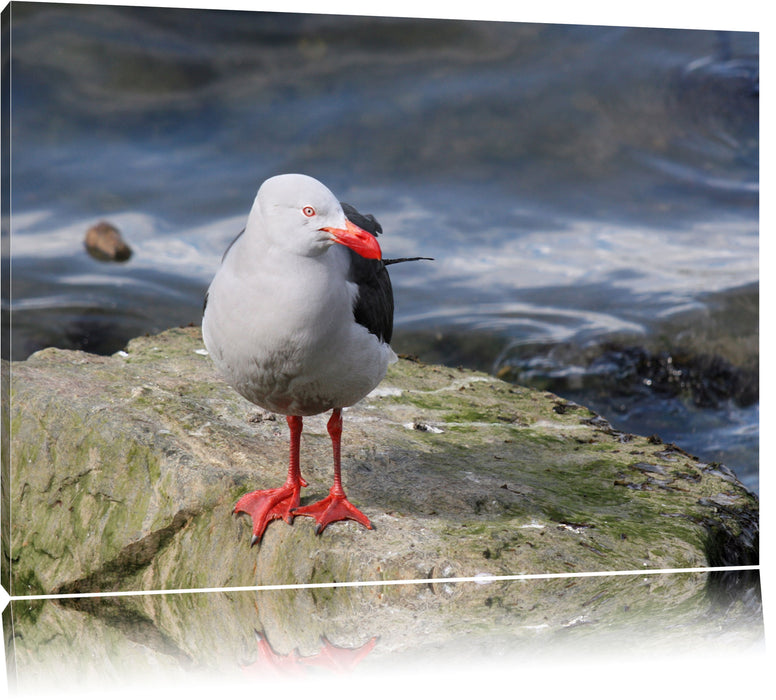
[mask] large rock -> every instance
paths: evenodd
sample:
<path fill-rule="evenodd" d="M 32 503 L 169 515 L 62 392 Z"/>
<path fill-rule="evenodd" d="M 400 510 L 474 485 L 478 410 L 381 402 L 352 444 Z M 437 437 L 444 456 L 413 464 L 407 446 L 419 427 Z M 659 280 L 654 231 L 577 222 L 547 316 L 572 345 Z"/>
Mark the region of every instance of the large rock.
<path fill-rule="evenodd" d="M 344 413 L 343 468 L 345 487 L 352 501 L 373 520 L 373 532 L 351 522 L 333 524 L 316 537 L 312 519 L 271 523 L 259 548 L 250 548 L 250 519 L 232 516 L 233 503 L 245 491 L 282 484 L 287 468 L 287 427 L 283 418 L 263 413 L 219 380 L 203 348 L 199 328 L 189 327 L 131 341 L 126 351 L 107 357 L 49 348 L 10 366 L 4 433 L 11 436 L 9 451 L 3 451 L 5 513 L 10 514 L 10 539 L 2 540 L 12 594 L 237 586 L 243 585 L 438 578 L 531 573 L 658 569 L 757 563 L 757 501 L 724 466 L 704 463 L 659 439 L 624 435 L 587 409 L 553 395 L 511 385 L 483 374 L 400 359 L 375 392 Z M 305 419 L 301 466 L 310 486 L 303 491 L 303 503 L 326 495 L 331 481 L 331 454 L 324 416 Z"/>

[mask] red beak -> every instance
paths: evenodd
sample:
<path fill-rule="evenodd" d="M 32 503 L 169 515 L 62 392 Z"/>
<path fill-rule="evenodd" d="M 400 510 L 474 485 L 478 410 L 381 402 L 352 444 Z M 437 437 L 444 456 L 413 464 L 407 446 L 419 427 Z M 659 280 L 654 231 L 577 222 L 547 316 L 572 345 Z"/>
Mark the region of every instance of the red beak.
<path fill-rule="evenodd" d="M 382 256 L 380 247 L 375 236 L 346 219 L 346 229 L 339 229 L 327 227 L 323 229 L 331 234 L 333 240 L 351 249 L 358 254 L 365 258 L 374 259 L 381 259 Z"/>

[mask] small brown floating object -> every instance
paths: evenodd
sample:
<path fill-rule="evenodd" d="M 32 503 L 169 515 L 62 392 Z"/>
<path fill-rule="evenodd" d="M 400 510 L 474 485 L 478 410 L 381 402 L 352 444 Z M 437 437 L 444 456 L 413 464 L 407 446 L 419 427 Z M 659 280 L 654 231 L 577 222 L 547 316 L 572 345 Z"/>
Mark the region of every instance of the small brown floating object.
<path fill-rule="evenodd" d="M 89 254 L 97 260 L 122 262 L 128 260 L 132 254 L 132 250 L 123 239 L 119 230 L 108 222 L 102 221 L 93 226 L 87 231 L 84 243 Z"/>

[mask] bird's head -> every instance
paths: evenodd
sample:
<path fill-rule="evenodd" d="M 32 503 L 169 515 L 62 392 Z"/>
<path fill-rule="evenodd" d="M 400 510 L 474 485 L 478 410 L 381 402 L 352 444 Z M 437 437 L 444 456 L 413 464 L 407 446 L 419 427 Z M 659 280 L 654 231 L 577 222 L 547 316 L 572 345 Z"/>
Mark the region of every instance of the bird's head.
<path fill-rule="evenodd" d="M 344 245 L 365 258 L 381 259 L 381 251 L 375 236 L 357 226 L 347 219 L 337 198 L 323 184 L 311 177 L 299 174 L 285 174 L 269 178 L 260 187 L 249 218 L 248 229 L 256 225 L 272 244 L 300 255 L 311 256 L 320 255 L 334 244 Z"/>

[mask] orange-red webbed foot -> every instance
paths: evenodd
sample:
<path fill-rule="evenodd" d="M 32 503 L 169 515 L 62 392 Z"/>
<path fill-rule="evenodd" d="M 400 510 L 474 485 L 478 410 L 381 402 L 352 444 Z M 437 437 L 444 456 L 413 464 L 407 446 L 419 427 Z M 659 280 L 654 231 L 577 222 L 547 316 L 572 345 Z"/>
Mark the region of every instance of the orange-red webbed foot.
<path fill-rule="evenodd" d="M 307 486 L 306 482 L 302 479 L 298 484 L 286 484 L 279 488 L 254 491 L 241 497 L 234 506 L 233 513 L 244 512 L 251 516 L 253 524 L 253 536 L 251 540 L 251 546 L 260 542 L 267 526 L 274 519 L 283 519 L 290 525 L 293 521 L 294 514 L 293 510 L 300 504 L 300 491 L 302 486 Z"/>
<path fill-rule="evenodd" d="M 356 521 L 368 529 L 373 529 L 371 522 L 361 511 L 350 503 L 344 493 L 339 493 L 333 488 L 327 497 L 315 503 L 306 506 L 294 508 L 292 512 L 292 516 L 309 516 L 314 518 L 318 524 L 315 534 L 320 534 L 330 523 L 348 519 Z"/>

